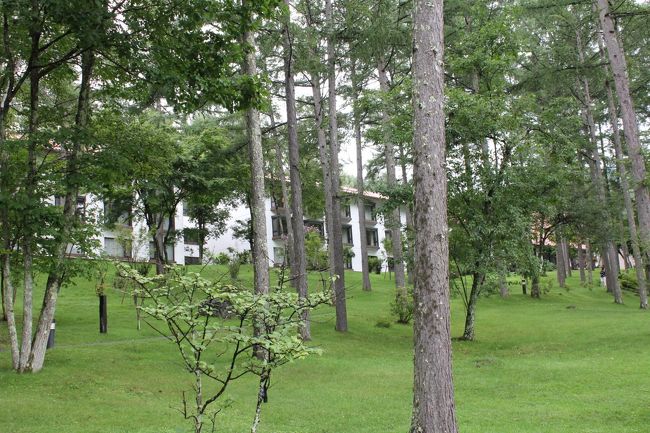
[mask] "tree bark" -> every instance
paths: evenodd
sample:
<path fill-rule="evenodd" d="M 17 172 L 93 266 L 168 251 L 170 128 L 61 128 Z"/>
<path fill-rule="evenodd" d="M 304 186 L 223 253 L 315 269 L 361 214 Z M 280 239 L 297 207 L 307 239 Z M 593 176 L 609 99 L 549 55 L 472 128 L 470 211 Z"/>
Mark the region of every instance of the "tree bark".
<path fill-rule="evenodd" d="M 332 255 L 335 278 L 334 284 L 336 315 L 336 330 L 340 332 L 348 331 L 345 285 L 344 265 L 342 235 L 339 166 L 338 154 L 339 152 L 338 135 L 336 91 L 335 44 L 335 24 L 333 16 L 332 0 L 325 0 L 325 7 L 326 21 L 329 27 L 327 38 L 327 55 L 329 92 L 328 99 L 329 133 L 329 150 L 331 178 L 332 210 L 332 238 L 329 246 L 332 250 Z"/>
<path fill-rule="evenodd" d="M 621 192 L 622 191 L 626 213 L 628 228 L 633 252 L 635 272 L 638 284 L 638 291 L 640 299 L 640 308 L 647 310 L 648 306 L 647 287 L 644 262 L 639 242 L 639 237 L 636 223 L 628 178 L 627 167 L 626 167 L 618 121 L 618 112 L 615 99 L 609 79 L 606 79 L 605 85 L 607 93 L 609 118 L 612 131 L 612 139 L 614 146 L 616 160 L 616 164 L 619 175 Z M 604 47 L 602 45 L 602 39 L 598 39 L 601 57 L 601 60 L 605 63 Z M 606 75 L 608 72 L 608 67 L 604 66 Z M 625 245 L 625 239 L 623 241 Z"/>
<path fill-rule="evenodd" d="M 287 184 L 287 177 L 284 168 L 283 152 L 282 147 L 278 140 L 275 147 L 276 159 L 276 168 L 281 188 L 282 199 L 284 208 L 283 213 L 285 219 L 287 235 L 285 246 L 286 252 L 288 257 L 288 261 L 291 267 L 295 263 L 293 239 L 293 226 L 291 220 L 290 199 L 289 188 Z M 272 129 L 276 126 L 273 108 L 271 108 L 270 116 Z M 285 257 L 285 265 L 287 261 L 287 257 Z M 293 279 L 291 283 L 293 286 Z"/>
<path fill-rule="evenodd" d="M 586 280 L 585 267 L 586 266 L 585 259 L 585 253 L 582 246 L 582 243 L 578 243 L 578 262 L 580 277 L 581 284 L 584 286 L 586 284 Z"/>
<path fill-rule="evenodd" d="M 590 288 L 593 284 L 593 257 L 591 249 L 591 245 L 588 239 L 585 243 L 585 253 L 587 264 L 587 283 Z"/>
<path fill-rule="evenodd" d="M 31 0 L 33 20 L 32 24 L 31 45 L 31 52 L 29 63 L 31 70 L 29 74 L 30 90 L 30 95 L 28 129 L 28 163 L 25 185 L 27 208 L 23 210 L 23 226 L 24 230 L 22 246 L 24 274 L 23 281 L 23 324 L 18 371 L 22 372 L 27 370 L 27 365 L 32 348 L 33 308 L 33 255 L 32 248 L 34 241 L 33 232 L 35 223 L 32 218 L 38 205 L 35 193 L 37 186 L 36 150 L 37 144 L 36 134 L 39 121 L 39 95 L 40 77 L 39 70 L 34 66 L 38 64 L 40 57 L 40 41 L 41 37 L 39 5 L 37 1 Z"/>
<path fill-rule="evenodd" d="M 566 263 L 566 276 L 569 277 L 571 276 L 571 250 L 569 247 L 569 242 L 565 239 L 563 239 L 562 246 L 564 255 L 564 259 Z"/>
<path fill-rule="evenodd" d="M 444 69 L 443 64 L 443 0 L 414 0 L 413 64 L 414 150 L 415 222 L 414 349 L 414 386 L 412 423 L 410 429 L 411 433 L 457 433 L 451 360 L 447 204 L 447 185 L 445 161 Z"/>
<path fill-rule="evenodd" d="M 387 224 L 391 231 L 392 250 L 395 278 L 395 287 L 400 288 L 405 287 L 405 277 L 401 233 L 401 227 L 400 210 L 398 206 L 397 208 L 391 211 L 387 219 Z M 389 115 L 386 102 L 384 101 L 382 112 L 382 122 L 384 142 L 384 153 L 385 159 L 387 184 L 390 189 L 396 186 L 395 152 L 390 132 L 390 115 Z M 389 94 L 389 89 L 388 78 L 386 72 L 387 65 L 383 57 L 379 57 L 377 61 L 377 67 L 380 90 L 386 99 Z"/>
<path fill-rule="evenodd" d="M 608 0 L 595 0 L 598 9 L 599 19 L 603 34 L 614 79 L 614 83 L 619 103 L 627 148 L 630 161 L 637 208 L 638 214 L 640 248 L 643 254 L 643 262 L 646 267 L 646 271 L 650 269 L 650 197 L 646 183 L 646 167 L 640 144 L 638 126 L 629 87 L 629 80 L 627 70 L 627 65 L 622 46 L 617 37 L 615 26 L 609 10 Z"/>
<path fill-rule="evenodd" d="M 607 200 L 601 167 L 601 160 L 598 148 L 595 129 L 595 123 L 593 118 L 590 88 L 588 79 L 583 75 L 581 78 L 584 98 L 584 108 L 583 113 L 586 127 L 588 131 L 592 157 L 589 163 L 592 181 L 596 189 L 598 199 L 601 209 L 601 214 L 604 220 L 605 228 L 604 232 L 606 237 L 603 241 L 601 249 L 601 256 L 605 266 L 607 287 L 614 297 L 615 303 L 622 304 L 622 296 L 614 264 L 612 261 L 613 241 L 609 238 L 610 227 L 610 223 L 607 211 Z M 577 29 L 576 34 L 576 42 L 580 65 L 585 63 L 583 48 L 580 33 Z"/>
<path fill-rule="evenodd" d="M 310 79 L 314 106 L 315 126 L 316 126 L 319 155 L 323 176 L 323 190 L 325 202 L 325 227 L 330 277 L 334 277 L 334 265 L 333 250 L 330 246 L 332 242 L 333 232 L 333 228 L 332 224 L 334 211 L 332 193 L 332 185 L 330 165 L 330 159 L 326 135 L 323 124 L 324 122 L 324 110 L 322 106 L 321 83 L 321 77 L 317 67 L 310 71 Z M 306 19 L 307 25 L 314 31 L 316 31 L 314 18 L 311 9 L 311 1 L 306 1 L 307 13 Z M 319 65 L 321 61 L 317 48 L 317 41 L 313 41 L 316 45 L 309 46 L 310 53 L 317 61 Z M 335 301 L 335 292 L 333 295 Z"/>
<path fill-rule="evenodd" d="M 565 266 L 566 268 L 566 261 L 564 256 L 563 239 L 558 237 L 556 244 L 556 257 L 557 277 L 558 283 L 560 288 L 565 288 L 566 271 Z"/>
<path fill-rule="evenodd" d="M 485 276 L 478 272 L 472 274 L 472 284 L 469 298 L 466 307 L 466 315 L 463 335 L 462 335 L 461 339 L 467 341 L 474 341 L 475 308 Z"/>
<path fill-rule="evenodd" d="M 75 123 L 78 136 L 74 138 L 71 150 L 67 152 L 66 173 L 66 192 L 63 211 L 64 215 L 61 239 L 57 247 L 56 262 L 53 271 L 48 275 L 42 307 L 26 370 L 33 372 L 41 371 L 44 363 L 46 347 L 51 325 L 55 312 L 59 289 L 63 278 L 65 257 L 71 231 L 76 219 L 76 201 L 79 191 L 79 184 L 78 173 L 80 163 L 79 159 L 82 148 L 82 139 L 79 135 L 88 125 L 90 110 L 90 98 L 91 82 L 95 61 L 94 51 L 90 49 L 83 52 L 81 62 L 81 79 Z"/>
<path fill-rule="evenodd" d="M 269 265 L 267 245 L 267 232 L 265 212 L 264 166 L 259 113 L 256 107 L 251 107 L 246 112 L 246 124 L 248 143 L 249 160 L 251 168 L 251 181 L 252 179 L 250 206 L 252 219 L 253 245 L 251 245 L 253 258 L 254 276 L 254 287 L 255 293 L 264 294 L 268 293 L 269 287 Z M 257 68 L 255 55 L 256 51 L 256 42 L 252 31 L 248 30 L 244 34 L 244 43 L 248 46 L 244 62 L 244 74 L 254 78 L 257 74 Z M 246 7 L 251 0 L 243 0 L 242 4 Z"/>
<path fill-rule="evenodd" d="M 294 261 L 291 265 L 292 280 L 301 300 L 306 300 L 308 290 L 307 285 L 304 224 L 302 201 L 302 188 L 300 172 L 300 166 L 299 145 L 297 131 L 297 122 L 294 79 L 292 67 L 293 58 L 290 28 L 290 15 L 285 18 L 283 41 L 284 56 L 283 56 L 285 80 L 286 104 L 288 139 L 290 177 L 292 197 L 291 202 L 292 221 Z M 302 323 L 300 328 L 301 338 L 305 340 L 311 340 L 309 316 L 309 312 L 306 308 L 302 314 Z M 285 4 L 289 7 L 289 1 L 285 0 Z"/>
<path fill-rule="evenodd" d="M 358 106 L 359 78 L 356 72 L 356 59 L 353 59 L 351 66 L 352 96 L 354 129 L 356 149 L 356 169 L 357 191 L 357 203 L 359 223 L 360 241 L 360 247 L 362 266 L 362 289 L 365 291 L 371 291 L 371 284 L 369 275 L 368 258 L 367 239 L 365 217 L 364 183 L 361 126 L 361 117 L 360 110 Z"/>
<path fill-rule="evenodd" d="M 413 267 L 414 247 L 412 239 L 413 233 L 413 222 L 411 206 L 407 204 L 405 207 L 406 237 L 405 243 L 408 255 L 405 261 L 405 266 L 407 283 L 411 285 L 414 283 L 413 276 Z M 403 186 L 408 184 L 407 168 L 406 157 L 403 144 L 399 146 L 402 180 Z"/>

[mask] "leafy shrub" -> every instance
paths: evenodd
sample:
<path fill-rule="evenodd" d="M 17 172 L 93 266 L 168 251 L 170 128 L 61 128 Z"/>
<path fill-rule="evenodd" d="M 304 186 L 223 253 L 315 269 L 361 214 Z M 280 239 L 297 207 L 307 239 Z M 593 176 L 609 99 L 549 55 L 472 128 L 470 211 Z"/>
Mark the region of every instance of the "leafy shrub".
<path fill-rule="evenodd" d="M 621 273 L 619 277 L 621 288 L 623 290 L 630 291 L 628 292 L 638 293 L 638 282 L 635 275 L 627 273 Z"/>
<path fill-rule="evenodd" d="M 328 263 L 328 255 L 326 250 L 324 250 L 324 242 L 319 232 L 314 230 L 306 230 L 305 241 L 305 250 L 307 258 L 307 269 L 310 270 L 321 271 L 327 269 Z"/>
<path fill-rule="evenodd" d="M 235 256 L 233 257 L 232 257 L 228 263 L 228 268 L 230 276 L 232 280 L 237 280 L 240 269 L 241 264 L 239 258 L 240 257 Z"/>
<path fill-rule="evenodd" d="M 391 304 L 391 312 L 396 318 L 397 323 L 408 324 L 412 319 L 414 311 L 413 291 L 409 288 L 401 287 L 396 289 L 396 295 L 394 300 Z"/>
<path fill-rule="evenodd" d="M 227 253 L 223 252 L 221 252 L 214 258 L 215 262 L 216 263 L 220 265 L 227 265 L 230 261 L 230 257 Z"/>
<path fill-rule="evenodd" d="M 369 256 L 368 259 L 368 266 L 369 272 L 373 272 L 376 274 L 381 274 L 382 266 L 382 261 L 377 257 L 373 256 Z"/>

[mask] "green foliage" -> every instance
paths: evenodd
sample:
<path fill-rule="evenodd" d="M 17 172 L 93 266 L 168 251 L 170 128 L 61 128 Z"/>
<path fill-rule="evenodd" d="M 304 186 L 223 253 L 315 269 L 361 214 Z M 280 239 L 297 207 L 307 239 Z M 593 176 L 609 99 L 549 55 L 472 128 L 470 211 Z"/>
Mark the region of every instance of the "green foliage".
<path fill-rule="evenodd" d="M 628 291 L 634 293 L 638 293 L 638 282 L 636 276 L 633 272 L 622 272 L 619 276 L 620 285 L 622 290 Z"/>
<path fill-rule="evenodd" d="M 230 277 L 233 281 L 237 280 L 238 278 L 239 273 L 241 264 L 239 257 L 231 257 L 228 263 L 228 269 Z"/>
<path fill-rule="evenodd" d="M 414 310 L 413 289 L 405 287 L 397 287 L 395 294 L 395 298 L 391 304 L 391 312 L 399 324 L 409 324 L 413 316 Z"/>
<path fill-rule="evenodd" d="M 368 264 L 369 272 L 373 272 L 376 274 L 381 274 L 382 266 L 382 260 L 379 258 L 375 256 L 369 256 L 368 259 Z"/>
<path fill-rule="evenodd" d="M 305 239 L 305 252 L 307 260 L 307 270 L 322 271 L 328 268 L 328 256 L 327 252 L 324 248 L 324 241 L 320 234 L 317 230 L 306 230 Z"/>
<path fill-rule="evenodd" d="M 118 272 L 136 283 L 135 295 L 147 300 L 139 309 L 152 319 L 149 324 L 176 343 L 184 367 L 194 378 L 194 405 L 183 400 L 183 414 L 185 418 L 194 420 L 195 431 L 201 431 L 205 417 L 211 420 L 214 427 L 216 417 L 223 407 L 225 400 L 222 396 L 231 382 L 245 375 L 255 375 L 260 377 L 260 392 L 267 393 L 271 373 L 279 366 L 318 352 L 315 348 L 308 347 L 299 335 L 302 313 L 330 301 L 330 293 L 321 292 L 302 299 L 292 292 L 285 292 L 279 288 L 271 290 L 269 294 L 257 294 L 247 290 L 241 290 L 203 278 L 197 273 L 190 273 L 179 267 L 172 267 L 167 274 L 146 277 L 125 265 L 118 265 Z M 214 303 L 228 306 L 228 315 L 233 317 L 232 321 L 225 321 L 222 314 L 213 314 Z M 209 391 L 203 388 L 203 379 L 215 382 L 216 391 Z"/>

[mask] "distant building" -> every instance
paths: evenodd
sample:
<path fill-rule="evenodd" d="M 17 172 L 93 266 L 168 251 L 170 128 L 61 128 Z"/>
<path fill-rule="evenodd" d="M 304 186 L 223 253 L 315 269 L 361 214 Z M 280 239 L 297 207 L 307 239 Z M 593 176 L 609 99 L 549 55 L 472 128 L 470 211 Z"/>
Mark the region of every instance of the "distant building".
<path fill-rule="evenodd" d="M 128 204 L 109 203 L 89 194 L 78 198 L 78 205 L 86 215 L 92 215 L 101 227 L 98 241 L 104 253 L 110 257 L 141 260 L 150 260 L 153 256 L 153 243 L 146 224 L 139 218 L 133 217 L 133 211 Z M 171 227 L 178 235 L 166 246 L 168 261 L 180 264 L 193 264 L 199 262 L 199 252 L 198 239 L 193 238 L 192 231 L 183 229 L 196 227 L 195 223 L 185 214 L 182 202 L 178 207 Z M 391 254 L 384 249 L 384 240 L 391 235 L 377 211 L 384 199 L 381 195 L 367 191 L 364 195 L 368 255 L 380 259 L 386 269 L 386 260 Z M 344 246 L 349 247 L 353 253 L 353 257 L 346 263 L 346 268 L 361 272 L 361 256 L 359 219 L 355 189 L 343 187 L 342 192 L 347 198 L 342 201 L 341 211 Z M 286 235 L 286 224 L 284 220 L 284 205 L 268 196 L 265 201 L 265 214 L 267 229 L 267 242 L 270 266 L 279 266 L 284 262 Z M 242 251 L 251 249 L 248 240 L 234 237 L 236 221 L 246 221 L 251 217 L 248 207 L 243 204 L 232 209 L 223 234 L 217 238 L 208 238 L 204 250 L 211 255 L 227 252 L 231 249 Z M 305 226 L 317 229 L 324 235 L 325 220 L 323 216 L 311 216 L 305 218 Z M 405 225 L 405 213 L 401 211 L 401 223 Z M 76 253 L 75 247 L 71 247 L 71 253 Z M 59 204 L 56 198 L 54 204 Z"/>

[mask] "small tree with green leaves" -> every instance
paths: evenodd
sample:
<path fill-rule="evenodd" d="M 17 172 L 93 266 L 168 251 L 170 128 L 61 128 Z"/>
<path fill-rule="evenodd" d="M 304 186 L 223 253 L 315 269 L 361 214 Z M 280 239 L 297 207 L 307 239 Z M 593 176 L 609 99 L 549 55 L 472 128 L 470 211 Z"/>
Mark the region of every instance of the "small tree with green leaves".
<path fill-rule="evenodd" d="M 274 369 L 288 362 L 305 357 L 318 351 L 306 346 L 299 333 L 302 313 L 330 301 L 330 293 L 322 292 L 301 299 L 294 293 L 283 291 L 281 287 L 263 295 L 205 279 L 197 273 L 188 273 L 179 267 L 170 267 L 168 273 L 148 277 L 123 264 L 118 264 L 118 273 L 135 281 L 137 295 L 147 299 L 147 303 L 139 308 L 152 319 L 146 322 L 154 329 L 177 345 L 185 370 L 194 376 L 194 384 L 191 399 L 183 392 L 181 412 L 185 419 L 192 421 L 195 433 L 203 432 L 206 424 L 210 423 L 212 432 L 217 431 L 217 416 L 223 408 L 225 392 L 232 382 L 246 375 L 255 375 L 259 377 L 256 409 L 251 430 L 255 432 L 260 421 L 261 405 L 267 401 L 271 374 Z M 216 383 L 216 388 L 206 386 L 206 381 Z M 227 315 L 218 307 L 226 305 L 228 309 Z"/>

